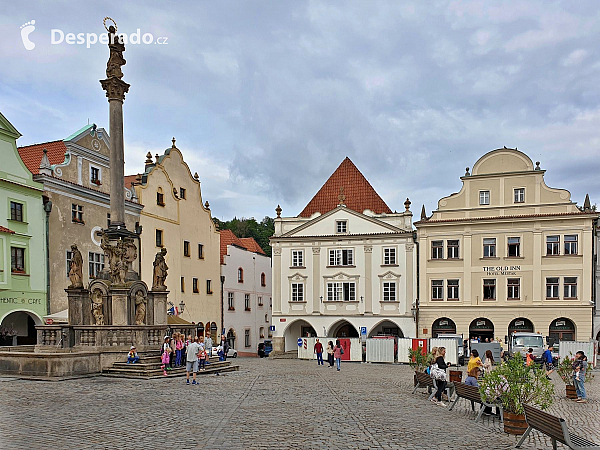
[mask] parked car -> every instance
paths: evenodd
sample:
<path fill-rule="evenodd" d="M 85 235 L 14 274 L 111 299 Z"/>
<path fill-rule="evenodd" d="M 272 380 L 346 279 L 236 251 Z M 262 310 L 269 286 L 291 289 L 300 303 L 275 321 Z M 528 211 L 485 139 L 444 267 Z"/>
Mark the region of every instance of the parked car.
<path fill-rule="evenodd" d="M 237 358 L 237 351 L 233 348 L 230 347 L 227 354 L 227 357 L 233 358 Z M 217 351 L 217 347 L 212 347 L 212 356 L 218 356 Z"/>

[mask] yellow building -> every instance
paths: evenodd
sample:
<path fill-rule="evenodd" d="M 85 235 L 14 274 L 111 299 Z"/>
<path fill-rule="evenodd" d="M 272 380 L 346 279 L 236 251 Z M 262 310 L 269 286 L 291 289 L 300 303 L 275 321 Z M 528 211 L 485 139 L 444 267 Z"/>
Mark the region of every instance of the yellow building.
<path fill-rule="evenodd" d="M 168 278 L 166 282 L 168 291 L 169 308 L 180 317 L 210 329 L 215 340 L 218 335 L 221 325 L 220 240 L 220 235 L 213 222 L 208 202 L 203 205 L 198 174 L 192 174 L 173 138 L 173 145 L 153 162 L 150 153 L 146 161 L 145 172 L 140 175 L 126 176 L 125 185 L 133 188 L 140 204 L 145 205 L 140 217 L 142 229 L 141 250 L 141 277 L 148 285 L 152 285 L 153 262 L 156 254 L 163 247 L 167 249 Z"/>
<path fill-rule="evenodd" d="M 544 171 L 526 155 L 516 149 L 502 148 L 487 153 L 461 178 L 463 185 L 459 192 L 439 200 L 437 208 L 429 218 L 422 212 L 421 220 L 416 222 L 419 250 L 419 336 L 427 337 L 447 333 L 459 333 L 466 337 L 501 338 L 514 331 L 533 331 L 558 339 L 590 340 L 592 333 L 592 256 L 593 224 L 598 215 L 590 210 L 588 198 L 581 209 L 571 199 L 568 190 L 549 188 L 544 181 Z"/>

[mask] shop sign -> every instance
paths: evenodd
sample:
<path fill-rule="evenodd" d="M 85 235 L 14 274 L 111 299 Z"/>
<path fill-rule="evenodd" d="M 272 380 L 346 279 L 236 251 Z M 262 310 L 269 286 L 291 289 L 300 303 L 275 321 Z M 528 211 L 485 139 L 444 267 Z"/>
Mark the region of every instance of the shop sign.
<path fill-rule="evenodd" d="M 517 272 L 521 272 L 521 266 L 515 266 L 483 266 L 483 270 L 488 276 L 511 275 L 517 275 Z"/>
<path fill-rule="evenodd" d="M 525 324 L 526 323 L 522 320 L 518 320 L 520 321 L 515 321 L 514 325 L 518 327 L 519 326 L 524 326 Z"/>
<path fill-rule="evenodd" d="M 448 320 L 440 320 L 439 322 L 439 326 L 447 326 L 448 324 Z"/>

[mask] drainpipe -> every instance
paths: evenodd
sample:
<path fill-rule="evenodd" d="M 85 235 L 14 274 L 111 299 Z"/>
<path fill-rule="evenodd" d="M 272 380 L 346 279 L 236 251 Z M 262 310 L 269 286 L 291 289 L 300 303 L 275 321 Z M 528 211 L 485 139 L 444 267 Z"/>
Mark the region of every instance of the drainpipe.
<path fill-rule="evenodd" d="M 46 314 L 49 315 L 50 313 L 50 278 L 49 237 L 49 218 L 52 208 L 52 202 L 45 195 L 43 198 L 43 206 L 45 213 L 45 236 L 46 258 Z"/>
<path fill-rule="evenodd" d="M 221 274 L 220 278 L 221 284 L 221 297 L 220 301 L 221 317 L 221 335 L 227 334 L 225 333 L 224 324 L 224 288 L 225 276 Z"/>
<path fill-rule="evenodd" d="M 419 287 L 420 283 L 420 279 L 419 274 L 420 276 L 419 264 L 420 260 L 419 249 L 419 243 L 417 239 L 417 231 L 413 231 L 413 239 L 415 244 L 416 252 L 416 270 L 417 284 L 416 288 L 417 290 L 415 302 L 415 306 L 416 312 L 415 311 L 416 333 L 416 338 L 419 338 L 419 299 L 420 291 Z"/>

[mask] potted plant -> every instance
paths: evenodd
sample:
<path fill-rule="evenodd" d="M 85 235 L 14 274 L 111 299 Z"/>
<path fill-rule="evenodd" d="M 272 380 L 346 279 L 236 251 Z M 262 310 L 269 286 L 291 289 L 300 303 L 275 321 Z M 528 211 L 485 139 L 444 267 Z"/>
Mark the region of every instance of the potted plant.
<path fill-rule="evenodd" d="M 501 403 L 504 410 L 504 431 L 509 434 L 522 435 L 527 428 L 523 406 L 525 404 L 533 405 L 543 410 L 547 409 L 553 403 L 554 385 L 546 377 L 545 371 L 537 366 L 526 366 L 521 355 L 518 353 L 486 375 L 480 382 L 480 393 L 483 400 L 489 403 Z"/>
<path fill-rule="evenodd" d="M 422 347 L 418 347 L 417 349 L 409 349 L 409 365 L 416 371 L 423 372 L 428 365 L 428 355 Z"/>
<path fill-rule="evenodd" d="M 577 395 L 573 379 L 573 369 L 572 365 L 575 359 L 571 353 L 569 356 L 565 356 L 561 361 L 560 359 L 556 369 L 557 373 L 565 384 L 566 398 L 571 399 L 577 399 Z M 585 382 L 589 381 L 593 378 L 592 369 L 591 365 L 588 365 L 585 377 Z"/>

